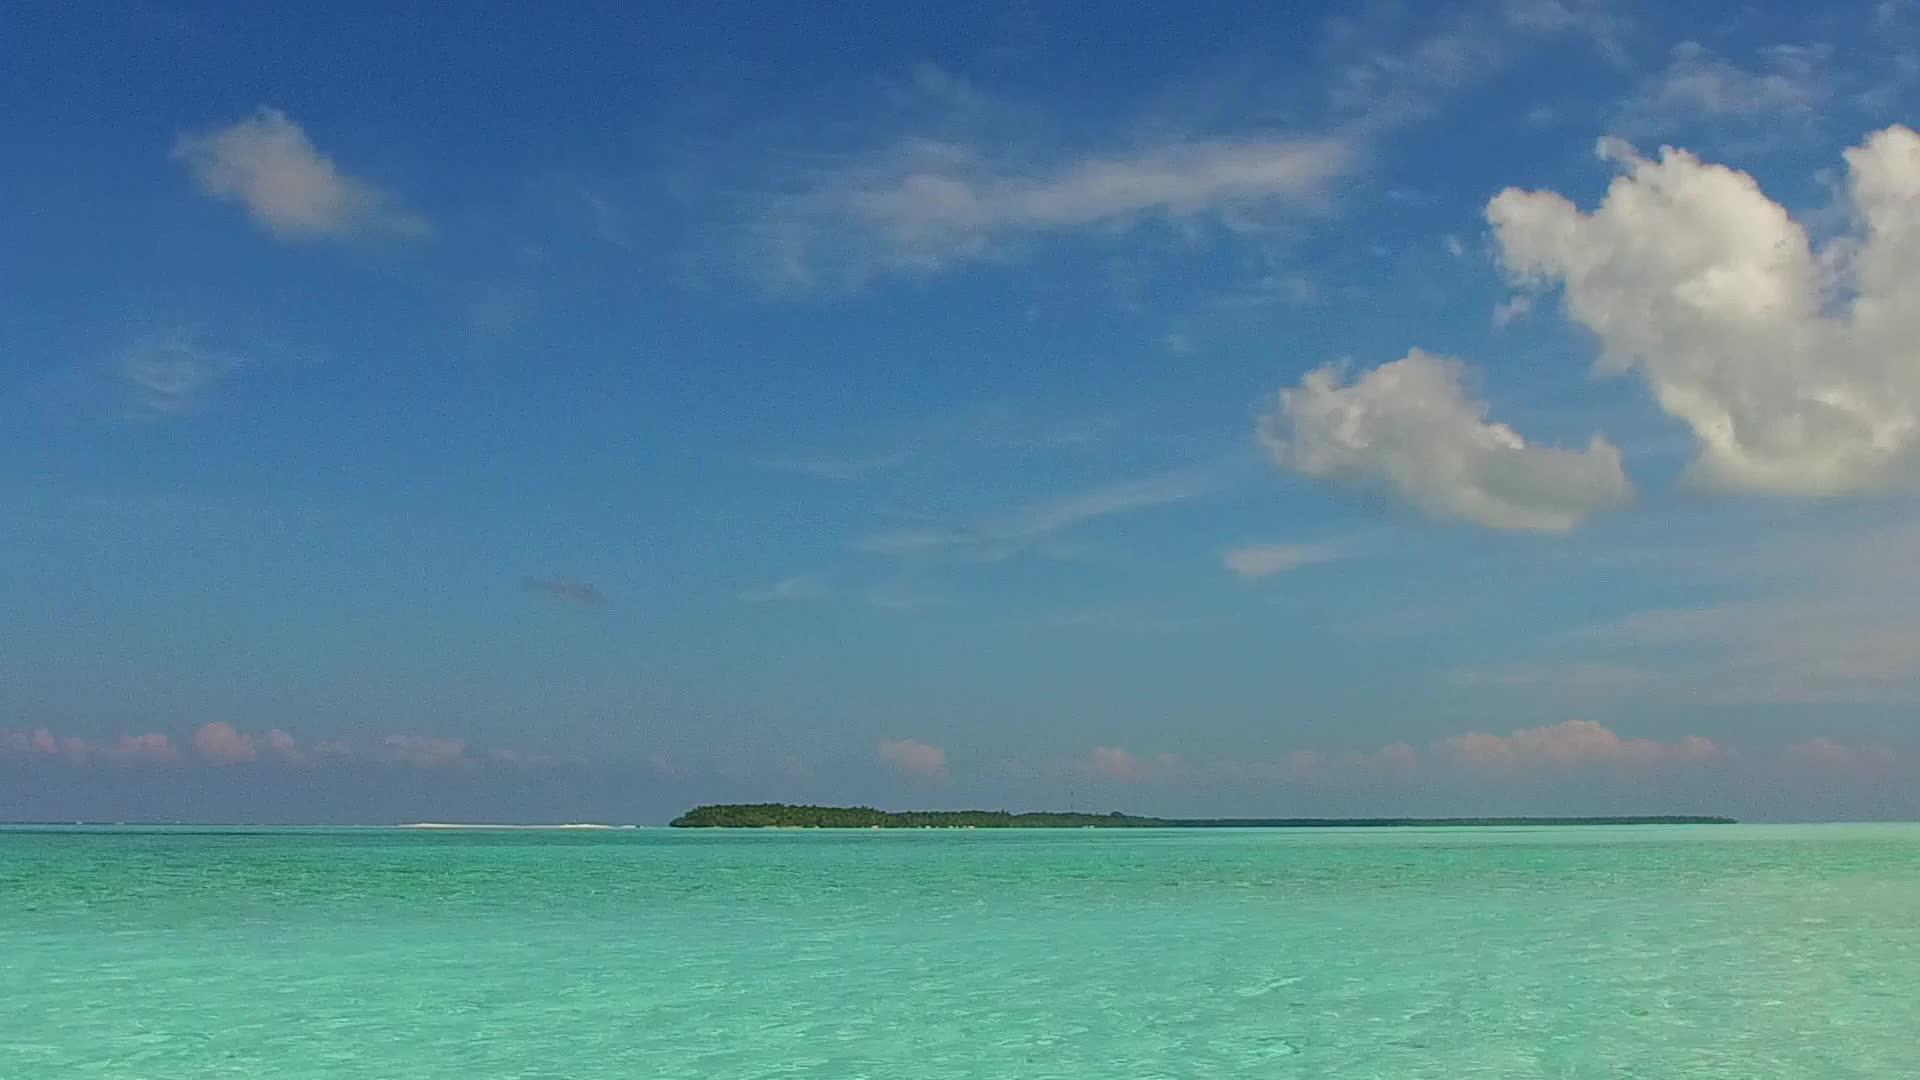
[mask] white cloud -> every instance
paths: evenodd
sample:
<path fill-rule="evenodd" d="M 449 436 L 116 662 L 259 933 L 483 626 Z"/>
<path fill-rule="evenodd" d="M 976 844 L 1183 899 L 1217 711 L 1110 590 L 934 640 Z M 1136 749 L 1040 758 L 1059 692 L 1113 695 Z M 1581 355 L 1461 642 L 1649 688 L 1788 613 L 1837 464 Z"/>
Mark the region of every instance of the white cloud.
<path fill-rule="evenodd" d="M 882 740 L 875 750 L 880 760 L 899 770 L 925 775 L 933 775 L 944 771 L 945 753 L 943 748 L 911 739 L 898 740 Z"/>
<path fill-rule="evenodd" d="M 1559 194 L 1509 189 L 1493 199 L 1486 210 L 1507 268 L 1521 282 L 1563 285 L 1566 313 L 1600 338 L 1602 373 L 1635 372 L 1645 378 L 1661 408 L 1690 426 L 1700 447 L 1691 478 L 1713 487 L 1778 494 L 1829 495 L 1915 487 L 1920 439 L 1920 209 L 1920 134 L 1893 126 L 1845 153 L 1857 232 L 1815 249 L 1805 230 L 1748 175 L 1671 148 L 1648 160 L 1616 140 L 1603 140 L 1600 151 L 1624 169 L 1596 210 L 1587 214 Z"/>
<path fill-rule="evenodd" d="M 763 251 L 773 262 L 778 285 L 816 285 L 824 272 L 857 278 L 873 272 L 932 273 L 959 262 L 995 256 L 1003 243 L 1035 235 L 1090 228 L 1125 229 L 1147 218 L 1196 219 L 1252 209 L 1314 204 L 1330 183 L 1356 166 L 1357 148 L 1339 138 L 1182 139 L 1051 163 L 1025 162 L 959 142 L 910 138 L 876 154 L 817 173 L 799 193 L 774 200 L 756 229 Z"/>
<path fill-rule="evenodd" d="M 1224 553 L 1221 560 L 1227 569 L 1242 577 L 1264 577 L 1288 572 L 1309 565 L 1330 561 L 1340 556 L 1337 550 L 1325 545 L 1279 544 L 1261 544 L 1237 547 Z"/>
<path fill-rule="evenodd" d="M 281 238 L 330 237 L 376 233 L 418 236 L 430 232 L 428 222 L 381 189 L 343 172 L 314 146 L 303 129 L 279 110 L 263 107 L 250 117 L 209 133 L 181 135 L 171 155 L 189 168 L 203 192 L 217 199 L 242 203 L 253 221 Z"/>
<path fill-rule="evenodd" d="M 1533 307 L 1533 299 L 1525 294 L 1517 294 L 1496 305 L 1491 316 L 1492 325 L 1497 329 L 1502 329 L 1529 314 Z"/>
<path fill-rule="evenodd" d="M 1330 364 L 1309 372 L 1298 386 L 1282 391 L 1277 409 L 1260 419 L 1257 434 L 1278 466 L 1314 478 L 1382 490 L 1433 516 L 1463 520 L 1502 529 L 1554 532 L 1569 530 L 1587 515 L 1620 507 L 1632 499 L 1632 488 L 1622 470 L 1618 450 L 1597 434 L 1583 451 L 1531 445 L 1509 427 L 1486 419 L 1487 406 L 1466 396 L 1463 364 L 1416 350 L 1345 385 L 1341 368 Z"/>

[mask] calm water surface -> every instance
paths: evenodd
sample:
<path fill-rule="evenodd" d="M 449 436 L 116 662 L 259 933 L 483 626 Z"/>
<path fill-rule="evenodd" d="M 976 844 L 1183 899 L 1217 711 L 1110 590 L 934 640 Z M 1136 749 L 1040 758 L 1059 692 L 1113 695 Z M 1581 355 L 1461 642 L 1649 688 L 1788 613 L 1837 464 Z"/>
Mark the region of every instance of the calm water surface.
<path fill-rule="evenodd" d="M 731 833 L 426 833 L 380 830 L 0 830 L 0 1079 L 275 1080 L 282 1078 L 1072 1078 L 1233 1077 L 1396 1078 L 1887 1078 L 1914 1075 L 1920 1026 L 1920 826 L 1733 826 L 1493 830 Z"/>

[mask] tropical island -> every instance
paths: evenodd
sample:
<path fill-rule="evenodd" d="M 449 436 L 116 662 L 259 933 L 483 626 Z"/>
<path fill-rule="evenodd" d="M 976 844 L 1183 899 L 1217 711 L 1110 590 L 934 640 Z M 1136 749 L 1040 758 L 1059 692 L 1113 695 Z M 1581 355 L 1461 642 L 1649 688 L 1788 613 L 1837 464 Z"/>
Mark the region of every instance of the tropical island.
<path fill-rule="evenodd" d="M 839 807 L 766 803 L 758 804 L 718 804 L 695 807 L 668 824 L 676 828 L 830 828 L 853 829 L 972 828 L 1345 828 L 1378 827 L 1471 827 L 1735 824 L 1735 819 L 1718 816 L 1688 815 L 1551 817 L 1424 818 L 1225 818 L 1173 819 L 1128 815 L 1117 811 L 1107 814 L 970 810 L 890 812 L 869 807 Z"/>

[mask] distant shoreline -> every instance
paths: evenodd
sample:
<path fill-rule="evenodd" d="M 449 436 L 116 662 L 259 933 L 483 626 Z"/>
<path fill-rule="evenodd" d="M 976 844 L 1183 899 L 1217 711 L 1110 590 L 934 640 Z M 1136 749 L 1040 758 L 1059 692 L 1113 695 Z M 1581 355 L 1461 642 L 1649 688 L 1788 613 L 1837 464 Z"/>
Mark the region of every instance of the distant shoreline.
<path fill-rule="evenodd" d="M 1653 815 L 1417 818 L 1409 817 L 1352 818 L 1156 818 L 1113 813 L 1103 815 L 1078 813 L 983 811 L 979 810 L 891 812 L 867 807 L 838 807 L 779 804 L 720 804 L 695 807 L 668 824 L 676 828 L 849 828 L 853 829 L 980 828 L 1303 828 L 1482 827 L 1668 825 L 1738 824 L 1734 818 L 1704 815 Z"/>
<path fill-rule="evenodd" d="M 639 826 L 595 823 L 518 824 L 500 823 L 463 823 L 419 822 L 399 824 L 393 827 L 405 829 L 458 831 L 463 830 L 533 830 L 600 831 L 634 829 Z"/>

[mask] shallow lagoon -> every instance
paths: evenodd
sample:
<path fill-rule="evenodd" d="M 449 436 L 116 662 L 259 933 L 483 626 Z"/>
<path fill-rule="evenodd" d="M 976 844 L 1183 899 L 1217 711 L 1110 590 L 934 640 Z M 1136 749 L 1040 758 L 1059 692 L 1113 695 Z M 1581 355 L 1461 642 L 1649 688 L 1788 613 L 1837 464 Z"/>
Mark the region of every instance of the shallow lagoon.
<path fill-rule="evenodd" d="M 554 1077 L 819 1078 L 1468 1077 L 1892 1077 L 1911 1069 L 1920 1000 L 1920 825 L 1513 829 L 727 832 L 524 832 L 368 830 L 5 830 L 0 842 L 0 1076 L 25 1080 Z"/>

